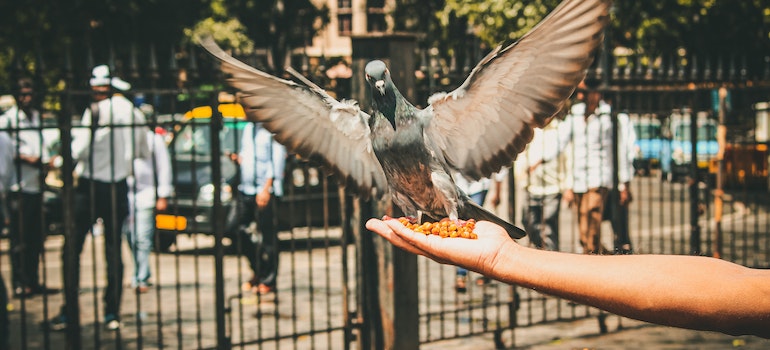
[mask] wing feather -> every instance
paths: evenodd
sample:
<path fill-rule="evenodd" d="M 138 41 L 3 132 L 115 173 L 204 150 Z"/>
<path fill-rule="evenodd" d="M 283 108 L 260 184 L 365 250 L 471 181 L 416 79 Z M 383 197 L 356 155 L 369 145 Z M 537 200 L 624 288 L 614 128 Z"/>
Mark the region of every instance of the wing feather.
<path fill-rule="evenodd" d="M 522 151 L 533 135 L 532 127 L 542 127 L 560 110 L 584 76 L 593 59 L 593 55 L 602 40 L 602 31 L 608 20 L 609 0 L 565 0 L 540 23 L 516 43 L 496 48 L 477 65 L 463 84 L 453 92 L 431 98 L 433 118 L 426 133 L 432 138 L 434 144 L 450 164 L 471 178 L 485 177 L 507 165 Z M 462 131 L 452 125 L 463 125 Z"/>
<path fill-rule="evenodd" d="M 339 174 L 344 181 L 354 184 L 362 195 L 367 196 L 374 191 L 377 196 L 387 192 L 385 175 L 372 150 L 368 122 L 369 116 L 352 103 L 346 101 L 340 102 L 330 96 L 324 91 L 311 83 L 303 85 L 269 75 L 233 58 L 216 45 L 211 38 L 201 39 L 201 45 L 221 62 L 221 70 L 229 75 L 227 82 L 242 92 L 240 103 L 244 106 L 248 118 L 253 121 L 261 122 L 265 128 L 275 134 L 275 139 L 293 152 L 305 158 L 321 158 L 325 164 Z"/>

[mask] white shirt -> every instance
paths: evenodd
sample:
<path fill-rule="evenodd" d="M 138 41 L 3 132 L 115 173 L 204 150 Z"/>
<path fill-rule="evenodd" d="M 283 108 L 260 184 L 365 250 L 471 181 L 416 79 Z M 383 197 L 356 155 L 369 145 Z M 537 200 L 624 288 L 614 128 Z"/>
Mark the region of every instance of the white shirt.
<path fill-rule="evenodd" d="M 12 141 L 6 132 L 0 131 L 0 193 L 1 193 L 9 189 L 15 181 L 15 173 L 12 149 L 13 149 Z"/>
<path fill-rule="evenodd" d="M 9 150 L 13 152 L 13 157 L 16 158 L 20 155 L 35 157 L 40 158 L 43 163 L 48 162 L 50 154 L 46 151 L 50 145 L 50 140 L 45 140 L 41 129 L 41 118 L 40 113 L 36 110 L 32 109 L 32 115 L 28 116 L 24 111 L 15 106 L 0 117 L 0 129 L 9 129 L 18 128 L 27 130 L 11 131 L 7 131 L 12 143 Z M 14 191 L 19 191 L 27 193 L 41 193 L 40 166 L 31 164 L 24 162 L 20 162 L 20 176 L 10 189 Z M 17 172 L 14 165 L 12 172 Z"/>
<path fill-rule="evenodd" d="M 171 196 L 173 190 L 172 183 L 172 173 L 170 156 L 163 137 L 148 129 L 147 134 L 147 141 L 150 152 L 150 157 L 136 158 L 134 161 L 134 174 L 128 178 L 129 194 L 132 208 L 150 208 L 155 207 L 157 198 L 168 198 Z M 156 196 L 156 186 L 157 188 L 157 197 Z"/>
<path fill-rule="evenodd" d="M 100 115 L 98 121 L 99 128 L 94 132 L 93 145 L 93 151 L 91 147 L 91 129 L 92 113 L 90 108 L 86 109 L 81 120 L 82 127 L 72 128 L 72 156 L 78 162 L 75 171 L 79 176 L 93 180 L 104 182 L 117 182 L 127 178 L 131 173 L 132 162 L 134 158 L 146 157 L 149 153 L 144 115 L 128 100 L 121 95 L 116 94 L 112 97 L 98 102 L 98 107 Z"/>
<path fill-rule="evenodd" d="M 273 178 L 271 191 L 274 195 L 279 197 L 283 195 L 283 188 L 282 183 L 284 175 L 285 165 L 287 153 L 285 147 L 273 140 L 272 134 L 268 131 L 257 124 L 253 123 L 247 123 L 243 130 L 241 148 L 239 153 L 241 173 L 241 183 L 238 189 L 243 193 L 249 195 L 255 195 L 262 191 L 267 179 Z"/>
<path fill-rule="evenodd" d="M 613 188 L 613 158 L 612 122 L 609 112 L 609 105 L 600 103 L 600 107 L 586 118 L 585 103 L 574 104 L 563 123 L 559 124 L 558 137 L 558 147 L 548 148 L 543 156 L 544 163 L 554 160 L 560 152 L 564 152 L 568 144 L 572 142 L 571 150 L 573 163 L 572 169 L 573 179 L 573 192 L 578 193 L 584 193 L 591 189 L 600 187 Z M 618 177 L 619 183 L 626 183 L 630 181 L 633 173 L 631 161 L 632 157 L 628 157 L 629 151 L 620 151 L 619 156 Z M 618 129 L 619 150 L 627 150 L 627 143 L 624 139 L 628 134 L 629 123 L 619 122 Z"/>
<path fill-rule="evenodd" d="M 523 179 L 526 191 L 531 195 L 542 196 L 558 194 L 573 187 L 572 168 L 572 158 L 570 152 L 561 152 L 555 161 L 545 162 L 529 173 L 529 168 L 534 165 L 538 160 L 543 159 L 548 149 L 553 147 L 559 137 L 559 125 L 563 123 L 559 120 L 555 119 L 543 129 L 535 128 L 533 139 L 528 145 L 525 151 L 520 154 L 516 161 L 517 178 Z"/>

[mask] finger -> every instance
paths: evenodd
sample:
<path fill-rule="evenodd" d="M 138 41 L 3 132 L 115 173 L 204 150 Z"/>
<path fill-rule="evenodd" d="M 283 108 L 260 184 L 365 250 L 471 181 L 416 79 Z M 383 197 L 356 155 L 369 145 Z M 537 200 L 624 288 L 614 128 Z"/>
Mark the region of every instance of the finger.
<path fill-rule="evenodd" d="M 442 250 L 436 247 L 434 243 L 443 242 L 444 239 L 436 235 L 428 235 L 414 232 L 403 225 L 400 221 L 393 219 L 385 221 L 385 223 L 392 231 L 398 237 L 407 245 L 404 249 L 426 256 L 439 262 L 445 262 L 445 257 L 438 256 L 443 254 Z"/>
<path fill-rule="evenodd" d="M 378 234 L 382 237 L 389 241 L 394 245 L 413 254 L 425 255 L 425 253 L 417 248 L 412 244 L 394 232 L 394 230 L 385 222 L 376 218 L 372 218 L 366 222 L 366 228 Z M 392 220 L 397 222 L 396 220 Z"/>

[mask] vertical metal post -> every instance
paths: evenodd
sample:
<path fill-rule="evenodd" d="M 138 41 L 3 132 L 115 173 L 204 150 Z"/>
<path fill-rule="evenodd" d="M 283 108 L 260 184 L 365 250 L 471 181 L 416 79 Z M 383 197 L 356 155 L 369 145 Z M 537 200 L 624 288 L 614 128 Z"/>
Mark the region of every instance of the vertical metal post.
<path fill-rule="evenodd" d="M 79 271 L 80 267 L 79 258 L 78 241 L 75 230 L 74 209 L 74 180 L 72 171 L 74 164 L 71 150 L 72 138 L 72 122 L 71 118 L 72 100 L 72 95 L 69 87 L 65 92 L 62 105 L 62 112 L 58 115 L 58 119 L 61 143 L 61 155 L 62 159 L 61 174 L 63 184 L 62 189 L 62 205 L 63 231 L 66 244 L 63 253 L 63 258 L 68 268 L 63 271 L 63 278 L 71 283 L 65 283 L 64 295 L 65 303 L 64 313 L 67 317 L 66 342 L 66 349 L 82 349 L 82 339 L 81 334 L 78 291 L 79 287 Z"/>
<path fill-rule="evenodd" d="M 698 139 L 697 96 L 697 92 L 693 92 L 692 112 L 690 114 L 690 137 L 691 149 L 690 166 L 689 170 L 690 174 L 690 179 L 688 183 L 689 187 L 690 211 L 690 224 L 691 228 L 690 235 L 690 254 L 697 255 L 701 252 L 701 247 L 700 227 L 698 222 L 699 214 L 699 186 L 698 149 L 697 145 Z"/>
<path fill-rule="evenodd" d="M 717 163 L 716 188 L 714 195 L 714 201 L 715 211 L 714 215 L 715 227 L 714 235 L 712 245 L 712 253 L 714 258 L 721 258 L 723 249 L 722 238 L 723 233 L 722 228 L 723 202 L 724 191 L 723 187 L 725 166 L 724 161 L 724 157 L 726 146 L 726 128 L 725 124 L 726 118 L 726 100 L 727 90 L 724 86 L 719 88 L 718 93 L 718 119 L 719 123 L 717 135 L 717 139 L 719 147 L 716 159 Z"/>
<path fill-rule="evenodd" d="M 220 132 L 223 126 L 223 120 L 222 115 L 218 108 L 219 102 L 215 93 L 212 105 L 212 116 L 210 121 L 211 139 L 211 180 L 214 185 L 213 202 L 213 218 L 212 223 L 215 236 L 215 311 L 217 342 L 217 350 L 225 350 L 230 348 L 230 341 L 226 334 L 225 323 L 225 306 L 223 261 L 224 257 L 224 247 L 222 243 L 224 236 L 224 215 L 223 206 L 221 201 L 222 181 L 222 165 L 220 139 Z"/>

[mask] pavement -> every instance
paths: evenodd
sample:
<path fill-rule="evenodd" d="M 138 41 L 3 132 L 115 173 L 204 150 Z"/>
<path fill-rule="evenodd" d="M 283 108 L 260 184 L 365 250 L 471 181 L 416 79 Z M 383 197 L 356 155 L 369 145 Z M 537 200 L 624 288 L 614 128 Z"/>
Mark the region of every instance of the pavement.
<path fill-rule="evenodd" d="M 608 319 L 609 333 L 599 334 L 597 319 L 593 318 L 567 322 L 559 322 L 520 328 L 512 334 L 502 334 L 506 344 L 506 348 L 515 349 L 542 350 L 590 349 L 594 350 L 605 349 L 702 349 L 706 350 L 739 349 L 751 350 L 770 349 L 770 340 L 752 336 L 731 336 L 719 333 L 667 327 L 610 315 Z M 492 333 L 471 337 L 430 343 L 420 347 L 421 350 L 436 350 L 445 349 L 462 350 L 495 349 Z"/>
<path fill-rule="evenodd" d="M 212 237 L 197 235 L 193 237 L 180 236 L 176 252 L 152 256 L 155 285 L 149 293 L 138 295 L 126 289 L 123 300 L 124 327 L 120 333 L 100 332 L 99 309 L 93 306 L 100 301 L 105 278 L 101 244 L 93 245 L 89 239 L 84 250 L 81 271 L 81 310 L 84 328 L 83 337 L 85 348 L 113 349 L 210 348 L 216 344 L 213 300 L 214 260 L 211 254 Z M 341 327 L 342 308 L 337 307 L 346 298 L 339 281 L 343 267 L 340 246 L 333 246 L 327 249 L 310 249 L 297 245 L 292 252 L 282 252 L 279 289 L 273 300 L 240 294 L 240 284 L 251 276 L 245 260 L 234 256 L 225 257 L 225 288 L 228 305 L 227 327 L 234 343 L 252 342 L 242 349 L 266 348 L 343 349 L 341 331 L 325 331 Z M 600 334 L 597 318 L 593 316 L 573 321 L 566 320 L 574 311 L 567 306 L 535 301 L 531 315 L 562 310 L 567 316 L 547 316 L 548 322 L 504 332 L 500 335 L 506 348 L 533 349 L 770 349 L 770 340 L 747 336 L 734 337 L 722 334 L 665 327 L 611 315 L 607 319 L 608 333 Z M 37 296 L 23 303 L 18 299 L 13 299 L 12 349 L 58 349 L 65 340 L 63 333 L 43 334 L 37 325 L 57 312 L 61 302 L 61 294 L 44 297 Z M 483 291 L 457 298 L 452 292 L 455 268 L 432 263 L 421 271 L 431 279 L 432 296 L 452 307 L 458 302 L 465 307 L 478 299 L 493 302 L 506 301 L 508 286 L 494 283 L 490 291 L 504 292 L 488 295 Z M 485 333 L 456 339 L 427 342 L 420 349 L 495 349 L 494 333 Z M 61 287 L 61 235 L 48 238 L 43 271 L 51 287 Z M 468 325 L 478 325 L 490 320 L 486 316 L 457 314 L 457 322 L 433 322 L 432 334 L 449 334 Z M 310 232 L 297 229 L 280 237 L 286 242 L 301 242 L 312 238 L 321 241 L 329 236 L 338 237 L 340 232 L 317 230 Z M 8 283 L 10 278 L 7 239 L 0 241 L 0 271 Z M 563 236 L 562 244 L 567 248 L 577 245 L 573 234 Z M 127 278 L 131 272 L 129 252 L 124 250 Z M 348 266 L 355 264 L 353 247 L 347 254 Z M 650 231 L 658 235 L 668 234 L 666 230 L 651 226 Z M 569 227 L 570 211 L 564 210 L 565 227 Z M 642 237 L 659 241 L 658 237 L 645 233 Z M 497 208 L 499 213 L 508 212 L 504 204 Z M 678 226 L 667 226 L 671 232 L 679 232 Z M 434 318 L 453 317 L 450 312 Z M 256 343 L 256 338 L 273 340 Z M 770 216 L 764 214 L 759 216 L 765 220 Z M 756 227 L 766 227 L 764 221 Z M 664 205 L 666 210 L 677 208 Z"/>

